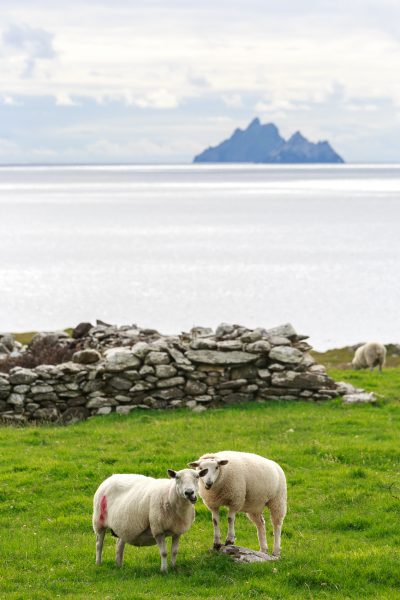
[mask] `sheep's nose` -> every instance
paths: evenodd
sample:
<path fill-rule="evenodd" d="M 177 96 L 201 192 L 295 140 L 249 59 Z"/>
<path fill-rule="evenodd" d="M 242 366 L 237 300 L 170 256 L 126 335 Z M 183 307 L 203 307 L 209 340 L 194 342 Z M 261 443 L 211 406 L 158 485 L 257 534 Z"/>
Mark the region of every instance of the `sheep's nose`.
<path fill-rule="evenodd" d="M 196 503 L 197 499 L 197 497 L 195 494 L 194 490 L 187 490 L 186 492 L 185 490 L 185 495 L 190 502 L 194 503 L 192 504 Z"/>
<path fill-rule="evenodd" d="M 207 490 L 211 488 L 212 484 L 212 482 L 211 481 L 207 481 L 205 484 L 205 487 Z"/>

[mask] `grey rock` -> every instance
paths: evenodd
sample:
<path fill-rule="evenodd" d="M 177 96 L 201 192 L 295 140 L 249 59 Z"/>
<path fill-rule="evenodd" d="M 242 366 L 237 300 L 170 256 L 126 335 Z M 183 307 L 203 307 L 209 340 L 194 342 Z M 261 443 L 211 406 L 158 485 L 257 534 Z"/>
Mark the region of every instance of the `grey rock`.
<path fill-rule="evenodd" d="M 178 366 L 183 369 L 184 365 L 185 366 L 192 368 L 192 366 L 190 362 L 184 355 L 181 351 L 171 346 L 168 347 L 168 352 L 169 354 Z"/>
<path fill-rule="evenodd" d="M 18 406 L 23 406 L 25 401 L 25 396 L 21 394 L 15 393 L 11 393 L 8 398 L 7 403 L 17 407 Z"/>
<path fill-rule="evenodd" d="M 192 412 L 197 413 L 201 413 L 206 411 L 208 409 L 203 405 L 196 405 L 192 410 Z"/>
<path fill-rule="evenodd" d="M 129 390 L 132 386 L 132 382 L 122 377 L 113 377 L 109 380 L 109 384 L 114 388 L 118 390 Z"/>
<path fill-rule="evenodd" d="M 195 397 L 195 399 L 197 403 L 206 404 L 210 403 L 212 400 L 213 399 L 211 395 L 204 394 L 206 395 L 199 395 Z"/>
<path fill-rule="evenodd" d="M 170 378 L 175 376 L 177 372 L 176 368 L 174 366 L 170 365 L 156 365 L 155 369 L 155 373 L 156 377 L 161 378 Z"/>
<path fill-rule="evenodd" d="M 119 347 L 106 350 L 105 355 L 105 370 L 112 372 L 117 372 L 129 369 L 133 369 L 141 365 L 141 360 L 128 349 Z"/>
<path fill-rule="evenodd" d="M 72 357 L 73 362 L 86 365 L 87 364 L 92 364 L 100 361 L 101 357 L 100 353 L 93 349 L 88 348 L 74 353 Z"/>
<path fill-rule="evenodd" d="M 230 370 L 230 375 L 231 379 L 244 379 L 248 380 L 255 379 L 258 374 L 258 369 L 253 365 L 245 365 L 247 366 L 235 367 Z"/>
<path fill-rule="evenodd" d="M 39 384 L 31 387 L 31 393 L 32 395 L 41 394 L 52 393 L 54 390 L 52 386 L 44 384 Z"/>
<path fill-rule="evenodd" d="M 151 347 L 148 343 L 144 342 L 137 342 L 132 348 L 132 353 L 136 356 L 141 359 L 144 359 L 149 352 L 151 351 Z"/>
<path fill-rule="evenodd" d="M 229 556 L 235 561 L 243 563 L 248 563 L 263 562 L 274 561 L 278 560 L 278 557 L 264 553 L 260 551 L 256 551 L 240 546 L 230 545 L 222 546 L 219 550 L 220 552 Z"/>
<path fill-rule="evenodd" d="M 97 398 L 93 398 L 87 403 L 86 407 L 90 409 L 97 408 L 116 406 L 117 404 L 116 400 L 114 398 L 106 397 L 95 397 Z"/>
<path fill-rule="evenodd" d="M 143 365 L 139 370 L 139 374 L 144 377 L 148 375 L 153 375 L 155 372 L 155 368 L 149 365 Z"/>
<path fill-rule="evenodd" d="M 245 349 L 248 352 L 260 354 L 266 354 L 270 351 L 271 347 L 271 345 L 268 341 L 264 340 L 260 340 L 247 344 Z"/>
<path fill-rule="evenodd" d="M 147 355 L 145 360 L 146 364 L 155 365 L 164 365 L 170 363 L 170 358 L 167 352 L 150 351 Z"/>
<path fill-rule="evenodd" d="M 317 390 L 320 388 L 333 388 L 335 384 L 330 378 L 323 374 L 317 373 L 306 373 L 290 371 L 288 371 L 281 373 L 274 373 L 272 376 L 272 385 L 278 387 L 282 387 L 297 388 Z"/>
<path fill-rule="evenodd" d="M 205 393 L 207 389 L 207 385 L 206 384 L 199 381 L 192 380 L 188 380 L 185 387 L 185 391 L 187 395 L 194 396 L 200 395 Z"/>
<path fill-rule="evenodd" d="M 89 411 L 85 407 L 81 406 L 77 406 L 75 407 L 71 407 L 64 411 L 60 419 L 62 423 L 66 425 L 70 425 L 84 420 L 89 416 Z"/>
<path fill-rule="evenodd" d="M 237 351 L 226 352 L 209 350 L 190 350 L 185 354 L 190 361 L 197 363 L 213 365 L 238 365 L 250 363 L 257 360 L 257 356 L 249 353 Z"/>
<path fill-rule="evenodd" d="M 22 415 L 23 414 L 7 413 L 2 413 L 0 416 L 0 420 L 7 423 L 16 424 L 22 424 L 26 422 L 27 420 L 26 416 Z"/>
<path fill-rule="evenodd" d="M 281 362 L 287 364 L 299 364 L 303 358 L 303 354 L 298 350 L 292 347 L 286 346 L 276 346 L 271 349 L 269 355 L 270 359 L 276 361 Z"/>
<path fill-rule="evenodd" d="M 191 409 L 195 408 L 197 406 L 197 402 L 194 400 L 189 400 L 186 402 L 186 406 Z"/>
<path fill-rule="evenodd" d="M 122 406 L 118 406 L 116 407 L 116 411 L 118 414 L 125 415 L 129 414 L 133 410 L 137 408 L 135 405 L 126 405 Z"/>
<path fill-rule="evenodd" d="M 258 371 L 258 375 L 261 379 L 266 380 L 270 379 L 271 375 L 270 371 L 267 369 L 259 369 Z"/>
<path fill-rule="evenodd" d="M 146 391 L 153 389 L 154 385 L 152 383 L 143 381 L 139 381 L 139 382 L 134 385 L 134 386 L 130 388 L 129 392 L 133 394 L 136 393 Z"/>
<path fill-rule="evenodd" d="M 204 338 L 198 338 L 193 340 L 190 344 L 190 348 L 195 350 L 206 349 L 210 349 L 212 350 L 217 348 L 217 343 L 215 340 Z"/>
<path fill-rule="evenodd" d="M 157 387 L 159 388 L 163 388 L 174 387 L 180 385 L 184 385 L 186 380 L 182 377 L 173 377 L 171 378 L 163 379 L 159 381 L 158 380 Z"/>
<path fill-rule="evenodd" d="M 79 339 L 85 337 L 93 327 L 91 323 L 87 322 L 81 322 L 76 326 L 72 332 L 72 337 L 75 339 Z"/>
<path fill-rule="evenodd" d="M 213 335 L 213 330 L 209 327 L 194 326 L 190 331 L 190 333 L 193 338 L 198 337 L 208 337 Z"/>
<path fill-rule="evenodd" d="M 112 407 L 110 406 L 103 406 L 96 411 L 96 415 L 107 415 L 111 413 L 112 411 Z"/>
<path fill-rule="evenodd" d="M 217 328 L 215 334 L 216 338 L 221 338 L 234 332 L 234 326 L 230 324 L 225 323 L 221 323 Z"/>
<path fill-rule="evenodd" d="M 268 338 L 269 343 L 270 341 L 271 346 L 289 346 L 291 345 L 291 341 L 286 337 L 274 335 L 269 335 Z"/>
<path fill-rule="evenodd" d="M 253 330 L 255 331 L 251 331 L 247 332 L 241 336 L 240 340 L 244 343 L 253 343 L 258 341 L 262 339 L 262 332 L 259 330 Z"/>
<path fill-rule="evenodd" d="M 152 394 L 155 398 L 167 401 L 173 399 L 180 398 L 184 396 L 184 394 L 183 390 L 179 388 L 174 387 L 172 388 L 162 389 L 157 391 Z"/>
<path fill-rule="evenodd" d="M 375 403 L 377 399 L 374 393 L 362 392 L 356 392 L 358 393 L 347 394 L 343 396 L 343 400 L 345 404 L 366 403 Z"/>
<path fill-rule="evenodd" d="M 32 369 L 28 369 L 19 367 L 14 367 L 16 368 L 11 369 L 10 373 L 9 378 L 10 383 L 14 385 L 23 384 L 30 384 L 38 379 L 38 375 Z"/>
<path fill-rule="evenodd" d="M 54 421 L 58 420 L 59 416 L 59 413 L 56 407 L 48 407 L 46 408 L 40 408 L 36 410 L 33 414 L 33 416 L 35 419 L 47 421 Z"/>
<path fill-rule="evenodd" d="M 218 342 L 217 346 L 218 350 L 225 351 L 241 350 L 243 349 L 243 345 L 241 341 L 239 340 L 225 340 Z"/>
<path fill-rule="evenodd" d="M 266 334 L 269 338 L 274 336 L 278 336 L 287 338 L 291 340 L 297 337 L 296 329 L 289 323 L 287 323 L 282 325 L 266 330 Z"/>
<path fill-rule="evenodd" d="M 247 402 L 253 400 L 253 396 L 251 394 L 243 393 L 231 393 L 223 397 L 223 402 L 227 404 L 235 404 Z"/>

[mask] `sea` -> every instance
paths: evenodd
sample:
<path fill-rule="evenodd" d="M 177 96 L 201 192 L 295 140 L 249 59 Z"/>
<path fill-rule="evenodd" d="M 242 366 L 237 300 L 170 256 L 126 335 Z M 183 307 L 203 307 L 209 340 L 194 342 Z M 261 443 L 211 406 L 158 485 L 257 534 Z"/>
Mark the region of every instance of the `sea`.
<path fill-rule="evenodd" d="M 187 331 L 195 325 L 215 327 L 221 322 L 268 328 L 289 322 L 319 350 L 367 341 L 400 342 L 400 164 L 291 166 L 194 164 L 190 165 L 38 166 L 0 166 L 0 331 L 55 330 L 98 319 L 115 324 L 136 324 L 170 334 Z"/>

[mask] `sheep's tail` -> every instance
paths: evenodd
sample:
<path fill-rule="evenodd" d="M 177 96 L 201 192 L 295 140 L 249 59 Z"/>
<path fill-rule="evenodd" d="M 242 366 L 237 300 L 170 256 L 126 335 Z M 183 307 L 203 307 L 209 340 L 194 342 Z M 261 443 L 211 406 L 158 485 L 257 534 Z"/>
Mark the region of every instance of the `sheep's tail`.
<path fill-rule="evenodd" d="M 102 494 L 97 497 L 95 497 L 94 501 L 93 524 L 93 528 L 96 534 L 97 533 L 105 528 L 107 519 L 107 499 L 106 495 Z"/>

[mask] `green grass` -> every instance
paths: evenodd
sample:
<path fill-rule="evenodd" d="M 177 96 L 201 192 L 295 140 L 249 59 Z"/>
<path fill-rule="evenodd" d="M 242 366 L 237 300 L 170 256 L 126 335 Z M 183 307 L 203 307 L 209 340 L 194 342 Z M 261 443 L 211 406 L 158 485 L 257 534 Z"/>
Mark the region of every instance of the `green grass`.
<path fill-rule="evenodd" d="M 112 599 L 212 599 L 373 598 L 378 600 L 400 598 L 400 443 L 400 404 L 396 399 L 396 390 L 400 389 L 399 372 L 393 369 L 380 374 L 340 372 L 340 377 L 376 391 L 386 397 L 378 406 L 344 406 L 338 401 L 321 404 L 301 402 L 270 402 L 193 414 L 185 410 L 137 412 L 126 417 L 100 417 L 69 427 L 50 426 L 0 429 L 0 553 L 2 564 L 0 572 L 0 598 L 21 599 L 87 598 Z M 227 449 L 255 452 L 275 459 L 284 467 L 288 478 L 289 510 L 284 524 L 281 561 L 249 565 L 233 564 L 229 558 L 211 552 L 212 528 L 210 515 L 202 503 L 198 502 L 196 520 L 190 532 L 182 537 L 177 570 L 161 576 L 158 549 L 126 547 L 124 567 L 119 570 L 114 563 L 114 537 L 106 536 L 103 566 L 94 565 L 95 541 L 91 526 L 92 497 L 99 483 L 113 472 L 139 472 L 154 476 L 164 476 L 168 467 L 179 469 L 205 451 Z M 237 542 L 257 549 L 256 527 L 242 514 L 237 520 Z M 268 539 L 271 546 L 271 528 L 268 520 Z"/>

